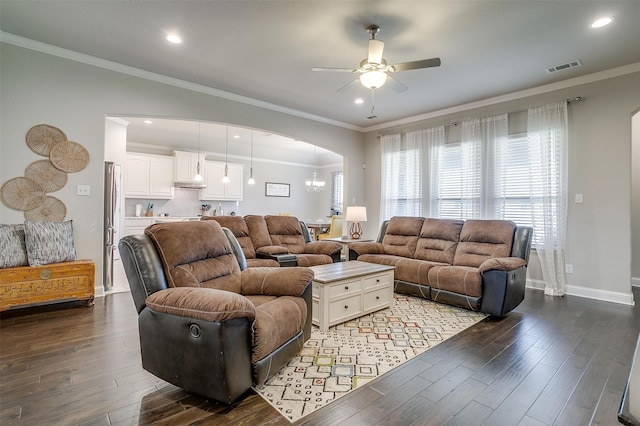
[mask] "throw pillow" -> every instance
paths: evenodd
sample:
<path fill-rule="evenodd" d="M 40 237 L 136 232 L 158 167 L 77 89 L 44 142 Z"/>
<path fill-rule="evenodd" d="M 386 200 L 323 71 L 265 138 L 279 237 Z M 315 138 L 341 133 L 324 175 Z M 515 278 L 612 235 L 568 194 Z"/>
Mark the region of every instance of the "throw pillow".
<path fill-rule="evenodd" d="M 25 236 L 24 225 L 20 224 L 14 225 L 0 225 L 0 268 L 7 268 L 28 265 L 27 253 L 25 243 Z"/>
<path fill-rule="evenodd" d="M 25 221 L 25 239 L 29 264 L 31 266 L 37 266 L 54 263 L 76 260 L 76 254 L 73 235 L 72 220 L 64 222 L 35 222 Z"/>

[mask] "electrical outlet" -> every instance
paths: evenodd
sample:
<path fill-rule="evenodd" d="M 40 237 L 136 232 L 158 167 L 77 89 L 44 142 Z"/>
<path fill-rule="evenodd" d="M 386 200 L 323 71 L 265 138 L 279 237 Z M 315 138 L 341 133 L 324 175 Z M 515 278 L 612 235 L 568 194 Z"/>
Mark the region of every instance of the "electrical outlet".
<path fill-rule="evenodd" d="M 77 185 L 77 195 L 80 196 L 89 196 L 90 194 L 90 186 L 88 185 Z"/>
<path fill-rule="evenodd" d="M 565 267 L 565 272 L 568 274 L 572 274 L 573 272 L 573 265 L 571 264 L 566 264 Z"/>
<path fill-rule="evenodd" d="M 584 199 L 583 200 L 583 195 L 582 193 L 579 193 L 575 194 L 575 202 L 576 204 L 580 204 L 583 203 Z"/>

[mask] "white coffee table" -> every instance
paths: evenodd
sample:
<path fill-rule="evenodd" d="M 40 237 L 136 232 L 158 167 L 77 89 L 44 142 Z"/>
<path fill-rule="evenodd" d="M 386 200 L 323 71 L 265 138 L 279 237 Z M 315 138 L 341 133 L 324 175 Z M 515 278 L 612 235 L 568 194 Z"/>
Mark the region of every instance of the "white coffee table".
<path fill-rule="evenodd" d="M 393 301 L 394 267 L 358 261 L 339 262 L 311 267 L 315 274 L 312 291 L 313 304 L 312 320 L 322 331 L 326 331 L 330 326 L 344 322 L 390 306 Z"/>

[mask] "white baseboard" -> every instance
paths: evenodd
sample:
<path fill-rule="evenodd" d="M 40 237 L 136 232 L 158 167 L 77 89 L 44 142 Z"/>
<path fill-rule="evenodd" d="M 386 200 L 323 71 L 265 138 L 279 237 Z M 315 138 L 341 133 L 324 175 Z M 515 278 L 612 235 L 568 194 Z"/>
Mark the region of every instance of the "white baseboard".
<path fill-rule="evenodd" d="M 632 286 L 639 287 L 640 287 L 640 278 L 634 277 L 632 277 L 631 280 Z"/>
<path fill-rule="evenodd" d="M 566 294 L 569 295 L 604 301 L 634 306 L 635 304 L 632 292 L 626 293 L 609 291 L 607 290 L 595 289 L 572 285 L 567 285 Z M 545 286 L 545 281 L 528 279 L 527 282 L 527 287 L 538 290 L 544 290 Z M 634 285 L 640 286 L 640 279 L 635 279 L 636 281 Z"/>

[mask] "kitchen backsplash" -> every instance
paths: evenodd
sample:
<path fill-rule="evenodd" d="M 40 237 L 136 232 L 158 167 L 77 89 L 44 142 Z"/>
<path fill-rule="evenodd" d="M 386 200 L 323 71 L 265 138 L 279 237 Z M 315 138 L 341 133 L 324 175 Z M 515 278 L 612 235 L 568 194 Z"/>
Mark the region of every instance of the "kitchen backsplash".
<path fill-rule="evenodd" d="M 125 198 L 125 217 L 135 217 L 136 204 L 141 204 L 143 208 L 143 216 L 150 202 L 153 206 L 153 215 L 158 216 L 166 212 L 171 217 L 190 217 L 197 216 L 202 214 L 201 208 L 203 204 L 208 204 L 212 207 L 206 214 L 213 215 L 218 205 L 218 201 L 200 201 L 198 198 L 199 191 L 195 190 L 180 189 L 176 188 L 174 191 L 174 198 L 169 200 L 155 199 L 145 199 Z M 220 201 L 225 216 L 233 212 L 239 215 L 244 214 L 241 212 L 242 202 L 230 201 Z"/>

